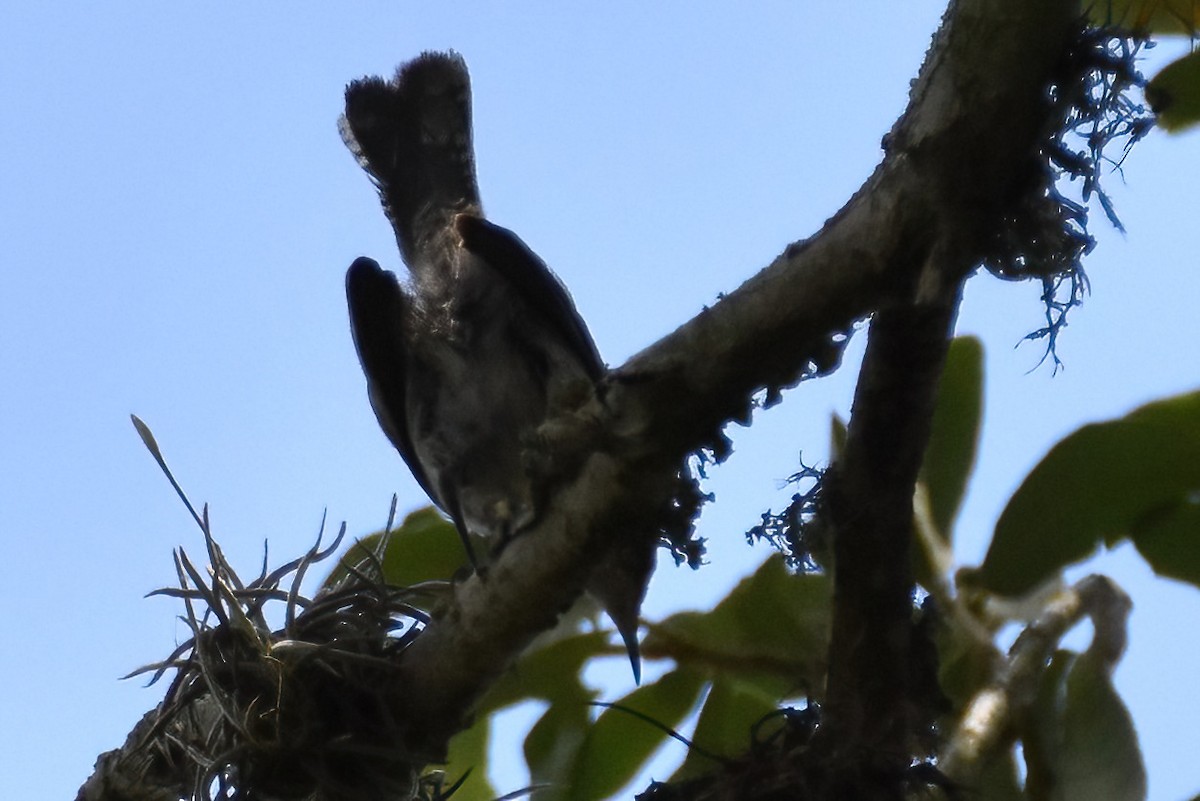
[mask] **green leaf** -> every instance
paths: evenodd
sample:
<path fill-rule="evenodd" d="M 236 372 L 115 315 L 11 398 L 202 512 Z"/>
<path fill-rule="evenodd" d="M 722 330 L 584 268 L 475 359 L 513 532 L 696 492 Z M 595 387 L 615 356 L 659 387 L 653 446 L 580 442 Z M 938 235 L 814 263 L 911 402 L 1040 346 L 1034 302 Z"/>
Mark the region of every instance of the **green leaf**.
<path fill-rule="evenodd" d="M 1031 797 L 1062 801 L 1140 801 L 1146 796 L 1146 775 L 1131 716 L 1112 685 L 1109 666 L 1092 648 L 1080 656 L 1066 650 L 1057 652 L 1042 677 L 1032 710 L 1031 725 L 1024 733 L 1024 750 L 1028 767 L 1027 791 Z"/>
<path fill-rule="evenodd" d="M 1075 661 L 1067 675 L 1061 752 L 1058 767 L 1058 798 L 1062 801 L 1142 801 L 1146 795 L 1146 775 L 1131 716 L 1111 683 L 1108 665 L 1090 649 Z"/>
<path fill-rule="evenodd" d="M 1020 594 L 1037 586 L 1068 565 L 1088 557 L 1101 543 L 1111 546 L 1168 515 L 1200 492 L 1200 391 L 1148 404 L 1117 420 L 1085 426 L 1055 445 L 1018 488 L 1000 517 L 980 575 L 986 588 L 1001 594 Z"/>
<path fill-rule="evenodd" d="M 538 792 L 539 801 L 570 800 L 571 779 L 591 726 L 589 712 L 596 693 L 582 683 L 582 667 L 594 656 L 608 651 L 608 634 L 604 632 L 587 632 L 549 641 L 546 645 L 526 652 L 493 686 L 476 707 L 476 713 L 482 720 L 498 709 L 529 699 L 546 699 L 550 705 L 527 735 L 524 745 L 526 759 L 534 783 L 548 783 L 554 786 Z"/>
<path fill-rule="evenodd" d="M 551 704 L 531 729 L 524 742 L 524 753 L 533 783 L 550 785 L 538 793 L 538 801 L 571 801 L 569 779 L 590 726 L 588 696 L 571 699 L 561 699 Z"/>
<path fill-rule="evenodd" d="M 823 685 L 824 662 L 829 629 L 831 581 L 824 575 L 789 573 L 781 556 L 775 555 L 766 560 L 753 575 L 742 580 L 727 597 L 708 613 L 687 612 L 674 615 L 659 623 L 650 625 L 643 646 L 645 655 L 673 657 L 678 664 L 733 673 L 748 671 L 755 674 L 770 672 L 797 686 L 819 687 Z"/>
<path fill-rule="evenodd" d="M 632 710 L 669 728 L 675 729 L 692 710 L 705 684 L 704 673 L 691 670 L 673 670 L 655 682 L 638 688 L 616 703 L 621 708 L 609 708 L 602 712 L 587 734 L 572 776 L 570 798 L 577 801 L 608 798 L 633 779 L 644 764 L 669 735 L 658 727 L 625 711 Z"/>
<path fill-rule="evenodd" d="M 1026 797 L 1020 783 L 1014 749 L 1010 747 L 1003 752 L 992 756 L 985 761 L 980 771 L 977 784 L 973 787 L 972 798 L 981 801 L 1025 801 Z"/>
<path fill-rule="evenodd" d="M 777 711 L 779 703 L 790 688 L 776 677 L 743 675 L 738 677 L 720 676 L 715 678 L 702 708 L 692 740 L 698 748 L 690 750 L 681 768 L 671 777 L 671 781 L 677 781 L 711 772 L 718 767 L 712 757 L 732 758 L 744 754 L 751 745 L 754 725 L 766 716 Z"/>
<path fill-rule="evenodd" d="M 1157 117 L 1158 124 L 1170 132 L 1178 132 L 1200 122 L 1200 53 L 1194 52 L 1169 64 L 1152 79 L 1146 88 L 1145 95 Z"/>
<path fill-rule="evenodd" d="M 1085 4 L 1091 21 L 1098 26 L 1110 26 L 1141 34 L 1191 34 L 1195 32 L 1200 21 L 1200 7 L 1192 0 L 1094 0 Z"/>
<path fill-rule="evenodd" d="M 460 778 L 469 770 L 470 774 L 452 797 L 457 801 L 493 801 L 498 795 L 488 779 L 488 750 L 490 738 L 491 720 L 487 717 L 481 716 L 467 729 L 454 736 L 449 743 L 447 760 L 445 768 L 447 785 L 451 785 Z"/>
<path fill-rule="evenodd" d="M 565 637 L 525 653 L 510 670 L 506 671 L 489 690 L 477 707 L 478 714 L 492 711 L 529 699 L 542 699 L 552 701 L 563 699 L 590 701 L 592 697 L 584 688 L 581 681 L 581 669 L 592 658 L 608 650 L 608 633 L 597 631 Z"/>
<path fill-rule="evenodd" d="M 459 536 L 454 526 L 431 506 L 410 513 L 401 525 L 390 532 L 383 560 L 384 579 L 389 583 L 398 586 L 406 586 L 430 580 L 448 580 L 459 570 L 467 565 L 467 558 Z M 376 532 L 356 542 L 342 557 L 322 586 L 329 587 L 342 579 L 350 567 L 360 567 L 368 563 L 378 548 L 384 532 Z"/>
<path fill-rule="evenodd" d="M 936 637 L 938 656 L 938 681 L 941 688 L 957 710 L 961 710 L 986 686 L 994 680 L 995 670 L 995 650 L 989 646 L 980 642 L 974 634 L 955 624 L 954 616 L 948 615 L 936 629 Z"/>
<path fill-rule="evenodd" d="M 1036 799 L 1052 799 L 1057 781 L 1057 774 L 1062 752 L 1062 724 L 1067 673 L 1079 655 L 1070 650 L 1057 650 L 1039 676 L 1035 697 L 1025 726 L 1021 736 L 1027 771 L 1026 790 L 1029 796 Z"/>
<path fill-rule="evenodd" d="M 953 524 L 959 510 L 975 460 L 982 414 L 983 354 L 981 342 L 976 337 L 958 337 L 951 342 L 939 389 L 929 441 L 919 479 L 927 488 L 934 522 L 943 539 L 950 541 Z"/>
<path fill-rule="evenodd" d="M 1191 496 L 1175 506 L 1165 510 L 1160 515 L 1151 515 L 1138 523 L 1132 535 L 1133 541 L 1138 551 L 1158 574 L 1187 582 L 1200 587 L 1200 497 Z"/>

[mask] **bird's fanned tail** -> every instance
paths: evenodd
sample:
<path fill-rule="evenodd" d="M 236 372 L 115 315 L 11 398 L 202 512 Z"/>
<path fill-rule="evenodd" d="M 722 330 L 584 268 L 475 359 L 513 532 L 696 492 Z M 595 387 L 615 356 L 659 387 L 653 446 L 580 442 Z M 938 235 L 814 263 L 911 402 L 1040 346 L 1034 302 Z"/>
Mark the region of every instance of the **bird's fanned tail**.
<path fill-rule="evenodd" d="M 401 67 L 391 81 L 372 76 L 352 82 L 346 89 L 345 110 L 338 127 L 346 145 L 377 186 L 388 218 L 393 224 L 404 260 L 412 267 L 425 247 L 438 245 L 437 238 L 449 230 L 451 215 L 465 211 L 480 211 L 473 156 L 469 75 L 464 61 L 456 53 L 426 53 Z"/>

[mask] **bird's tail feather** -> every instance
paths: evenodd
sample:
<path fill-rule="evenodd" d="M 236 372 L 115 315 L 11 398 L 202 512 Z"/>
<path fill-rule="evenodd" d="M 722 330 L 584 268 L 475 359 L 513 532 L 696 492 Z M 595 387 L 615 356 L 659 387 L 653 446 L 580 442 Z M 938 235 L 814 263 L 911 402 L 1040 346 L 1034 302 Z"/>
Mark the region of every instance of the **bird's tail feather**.
<path fill-rule="evenodd" d="M 640 683 L 641 662 L 638 632 L 641 606 L 654 565 L 655 543 L 634 540 L 616 544 L 594 569 L 586 589 L 602 606 L 616 627 L 626 648 L 636 682 Z"/>
<path fill-rule="evenodd" d="M 465 61 L 456 53 L 428 52 L 402 66 L 391 82 L 373 76 L 352 82 L 346 89 L 345 112 L 339 121 L 339 130 L 348 148 L 377 185 L 385 209 L 396 233 L 402 254 L 410 267 L 425 247 L 436 246 L 432 239 L 449 229 L 449 217 L 462 211 L 479 211 L 479 199 L 472 153 L 470 83 Z"/>

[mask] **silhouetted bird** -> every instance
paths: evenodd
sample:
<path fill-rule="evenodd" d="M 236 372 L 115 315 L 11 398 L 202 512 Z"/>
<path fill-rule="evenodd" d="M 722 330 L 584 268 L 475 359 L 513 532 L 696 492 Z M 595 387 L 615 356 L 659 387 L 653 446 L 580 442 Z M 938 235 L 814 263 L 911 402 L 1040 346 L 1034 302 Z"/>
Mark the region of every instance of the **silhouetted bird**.
<path fill-rule="evenodd" d="M 502 543 L 530 525 L 538 516 L 543 482 L 530 471 L 529 449 L 546 419 L 594 403 L 605 368 L 593 340 L 563 285 L 515 234 L 484 219 L 476 183 L 471 132 L 470 87 L 466 65 L 458 54 L 426 53 L 401 67 L 393 81 L 365 77 L 346 88 L 346 111 L 339 124 L 343 139 L 377 187 L 412 280 L 407 287 L 369 258 L 358 258 L 348 270 L 346 281 L 352 331 L 376 417 L 424 490 L 453 520 L 474 563 L 468 532 Z M 653 546 L 619 549 L 596 569 L 588 589 L 604 606 L 620 630 L 638 676 L 637 618 L 652 564 Z"/>

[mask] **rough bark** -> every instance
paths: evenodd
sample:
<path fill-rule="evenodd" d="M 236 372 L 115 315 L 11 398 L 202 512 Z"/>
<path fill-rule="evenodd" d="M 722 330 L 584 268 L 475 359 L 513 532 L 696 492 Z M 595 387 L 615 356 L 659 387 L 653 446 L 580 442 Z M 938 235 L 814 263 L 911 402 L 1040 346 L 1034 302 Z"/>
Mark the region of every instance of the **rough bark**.
<path fill-rule="evenodd" d="M 951 4 L 912 92 L 911 105 L 884 142 L 888 154 L 863 187 L 814 237 L 796 243 L 742 286 L 618 368 L 608 395 L 605 428 L 618 444 L 609 454 L 594 456 L 576 482 L 558 497 L 551 515 L 503 554 L 489 580 L 464 583 L 452 614 L 434 623 L 415 646 L 405 668 L 425 707 L 435 697 L 443 714 L 458 715 L 549 621 L 544 603 L 530 603 L 532 597 L 564 605 L 579 593 L 584 577 L 577 560 L 603 544 L 606 514 L 633 502 L 630 488 L 649 481 L 690 452 L 717 442 L 724 422 L 749 416 L 752 395 L 765 387 L 770 393 L 830 367 L 840 340 L 855 323 L 879 309 L 917 307 L 942 315 L 942 339 L 933 343 L 929 368 L 913 378 L 917 395 L 935 390 L 960 281 L 976 267 L 1013 200 L 1027 190 L 1042 139 L 1063 122 L 1054 118 L 1046 94 L 1067 43 L 1077 31 L 1077 7 L 1071 2 L 1005 2 L 1001 0 L 963 0 Z M 907 498 L 909 517 L 915 469 L 871 478 L 873 488 Z M 922 453 L 929 423 L 914 422 L 897 445 L 913 457 Z M 889 399 L 877 394 L 856 401 L 855 416 L 866 416 Z M 835 641 L 862 633 L 834 630 Z"/>
<path fill-rule="evenodd" d="M 753 396 L 765 389 L 770 400 L 800 380 L 835 368 L 845 338 L 856 323 L 876 313 L 868 355 L 855 405 L 845 459 L 836 472 L 832 505 L 837 532 L 837 590 L 829 691 L 842 734 L 852 746 L 903 750 L 908 592 L 907 554 L 913 484 L 928 431 L 928 417 L 962 281 L 979 265 L 1013 205 L 1039 177 L 1041 140 L 1063 123 L 1046 93 L 1077 26 L 1078 5 L 1067 0 L 953 0 L 914 84 L 908 109 L 884 140 L 885 157 L 869 179 L 817 234 L 788 246 L 780 256 L 737 289 L 613 371 L 599 419 L 563 422 L 583 432 L 561 441 L 592 449 L 575 481 L 560 491 L 537 525 L 505 548 L 485 575 L 459 584 L 452 601 L 405 650 L 400 664 L 409 748 L 422 758 L 436 757 L 470 715 L 473 702 L 583 590 L 590 567 L 629 518 L 647 516 L 669 490 L 680 460 L 700 448 L 720 448 L 722 425 L 750 417 Z M 893 406 L 898 391 L 910 402 Z"/>

